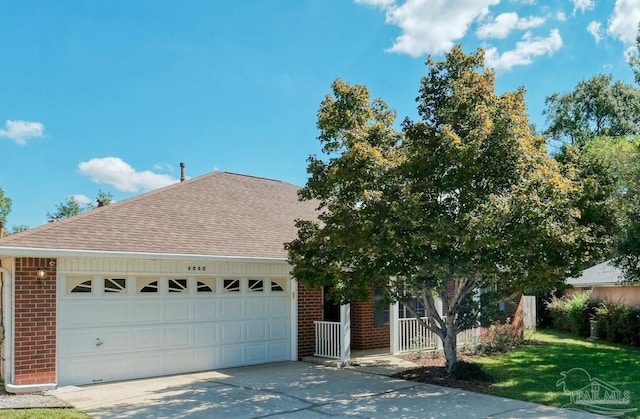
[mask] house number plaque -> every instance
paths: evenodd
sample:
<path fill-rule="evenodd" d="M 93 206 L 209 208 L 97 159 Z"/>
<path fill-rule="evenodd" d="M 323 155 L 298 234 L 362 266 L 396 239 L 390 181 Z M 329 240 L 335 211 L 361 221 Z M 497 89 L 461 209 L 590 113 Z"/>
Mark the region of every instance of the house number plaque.
<path fill-rule="evenodd" d="M 187 270 L 191 272 L 196 271 L 202 271 L 200 272 L 206 271 L 206 266 L 191 266 L 191 265 L 187 267 Z"/>

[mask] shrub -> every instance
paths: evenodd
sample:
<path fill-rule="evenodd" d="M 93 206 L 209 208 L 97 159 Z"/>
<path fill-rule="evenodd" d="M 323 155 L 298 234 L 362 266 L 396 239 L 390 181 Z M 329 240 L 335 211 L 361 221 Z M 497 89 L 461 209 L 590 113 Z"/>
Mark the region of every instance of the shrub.
<path fill-rule="evenodd" d="M 640 346 L 640 309 L 628 307 L 621 303 L 610 301 L 604 301 L 596 310 L 595 318 L 598 322 L 600 337 L 612 342 L 620 343 L 628 345 Z"/>
<path fill-rule="evenodd" d="M 554 296 L 547 303 L 547 307 L 551 316 L 553 328 L 561 332 L 565 332 L 584 337 L 589 336 L 590 330 L 590 321 L 593 317 L 595 313 L 595 305 L 590 302 L 590 291 L 585 291 L 560 298 Z"/>
<path fill-rule="evenodd" d="M 512 325 L 507 323 L 508 324 L 494 324 L 487 329 L 481 340 L 482 341 L 480 349 L 482 353 L 488 354 L 503 353 L 507 352 L 521 345 L 524 341 L 521 332 L 515 329 Z"/>

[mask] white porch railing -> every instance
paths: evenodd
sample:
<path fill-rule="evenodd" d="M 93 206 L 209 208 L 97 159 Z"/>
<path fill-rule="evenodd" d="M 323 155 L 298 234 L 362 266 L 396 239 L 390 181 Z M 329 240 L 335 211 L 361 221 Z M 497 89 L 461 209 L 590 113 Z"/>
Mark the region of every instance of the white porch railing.
<path fill-rule="evenodd" d="M 429 330 L 416 318 L 400 318 L 398 321 L 398 352 L 405 352 L 419 350 L 434 350 L 442 348 L 442 343 L 440 339 L 436 334 Z M 457 335 L 457 346 L 474 345 L 478 343 L 480 336 L 480 329 L 475 327 L 461 332 Z M 421 319 L 426 322 L 429 320 L 425 317 Z"/>
<path fill-rule="evenodd" d="M 433 350 L 437 348 L 439 339 L 437 335 L 426 328 L 415 318 L 400 318 L 398 321 L 399 345 L 399 352 L 405 352 L 415 350 Z M 421 318 L 426 322 L 428 318 Z"/>
<path fill-rule="evenodd" d="M 315 349 L 314 356 L 340 359 L 341 356 L 340 345 L 340 330 L 341 322 L 315 321 Z"/>

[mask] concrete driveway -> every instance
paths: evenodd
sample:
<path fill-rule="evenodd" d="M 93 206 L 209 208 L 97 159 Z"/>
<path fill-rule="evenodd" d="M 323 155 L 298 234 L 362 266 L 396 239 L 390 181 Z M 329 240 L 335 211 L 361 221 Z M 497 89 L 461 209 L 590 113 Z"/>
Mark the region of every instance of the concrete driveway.
<path fill-rule="evenodd" d="M 279 363 L 157 378 L 77 387 L 63 387 L 51 392 L 57 397 L 96 418 L 272 418 L 323 418 L 327 417 L 394 418 L 591 418 L 596 416 L 581 412 L 552 408 L 534 404 L 397 379 L 350 369 L 341 369 L 301 362 Z"/>

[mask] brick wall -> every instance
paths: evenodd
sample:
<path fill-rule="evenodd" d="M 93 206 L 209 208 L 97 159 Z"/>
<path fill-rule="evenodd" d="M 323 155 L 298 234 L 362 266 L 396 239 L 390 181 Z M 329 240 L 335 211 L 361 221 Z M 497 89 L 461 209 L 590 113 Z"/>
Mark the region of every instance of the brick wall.
<path fill-rule="evenodd" d="M 308 288 L 299 283 L 298 290 L 298 358 L 312 355 L 315 349 L 315 336 L 314 321 L 322 320 L 323 314 L 323 297 L 321 289 Z"/>
<path fill-rule="evenodd" d="M 368 300 L 364 302 L 351 303 L 351 342 L 353 350 L 361 350 L 382 348 L 386 348 L 390 347 L 390 329 L 388 324 L 377 326 L 374 323 L 374 310 L 375 306 L 374 301 L 373 292 L 371 292 Z"/>
<path fill-rule="evenodd" d="M 14 281 L 15 286 L 14 305 L 15 334 L 14 349 L 15 374 L 14 385 L 20 385 L 56 383 L 56 267 L 48 264 L 53 259 L 31 258 L 16 258 Z M 48 276 L 44 285 L 36 278 L 36 270 L 40 267 L 46 267 Z"/>

